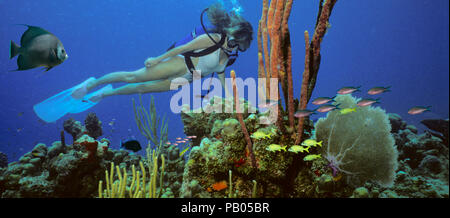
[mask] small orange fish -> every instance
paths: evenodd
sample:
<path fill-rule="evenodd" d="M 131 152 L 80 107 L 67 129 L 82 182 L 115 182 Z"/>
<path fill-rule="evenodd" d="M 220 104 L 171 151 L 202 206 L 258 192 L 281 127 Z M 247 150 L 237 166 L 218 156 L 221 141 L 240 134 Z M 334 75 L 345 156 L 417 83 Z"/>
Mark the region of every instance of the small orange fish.
<path fill-rule="evenodd" d="M 240 160 L 234 161 L 236 169 L 237 168 L 241 166 L 245 163 L 245 159 L 243 158 L 238 159 Z"/>
<path fill-rule="evenodd" d="M 427 107 L 421 106 L 416 106 L 414 107 L 410 109 L 409 108 L 408 114 L 414 115 L 424 113 L 422 112 L 430 111 L 431 106 L 425 106 Z"/>
<path fill-rule="evenodd" d="M 216 191 L 220 191 L 226 188 L 227 188 L 227 182 L 225 180 L 212 184 L 211 188 Z"/>
<path fill-rule="evenodd" d="M 315 170 L 314 172 L 316 176 L 320 177 L 321 175 L 321 174 L 320 170 Z"/>

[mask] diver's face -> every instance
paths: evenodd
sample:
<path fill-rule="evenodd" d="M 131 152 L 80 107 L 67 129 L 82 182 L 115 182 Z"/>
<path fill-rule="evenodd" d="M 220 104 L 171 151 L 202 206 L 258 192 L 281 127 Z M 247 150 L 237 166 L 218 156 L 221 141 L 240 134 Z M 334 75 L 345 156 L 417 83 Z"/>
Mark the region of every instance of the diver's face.
<path fill-rule="evenodd" d="M 250 44 L 246 41 L 243 41 L 238 43 L 238 47 L 239 51 L 244 52 L 249 48 Z"/>
<path fill-rule="evenodd" d="M 229 41 L 227 46 L 232 49 L 234 50 L 232 51 L 238 50 L 242 52 L 246 51 L 249 47 L 249 43 L 245 41 L 239 41 L 237 40 L 233 37 L 231 37 Z"/>

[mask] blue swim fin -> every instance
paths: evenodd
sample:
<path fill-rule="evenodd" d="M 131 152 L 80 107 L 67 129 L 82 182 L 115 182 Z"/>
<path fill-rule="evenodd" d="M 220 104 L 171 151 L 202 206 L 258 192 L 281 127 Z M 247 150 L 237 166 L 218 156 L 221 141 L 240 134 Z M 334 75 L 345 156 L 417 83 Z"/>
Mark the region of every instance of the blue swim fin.
<path fill-rule="evenodd" d="M 69 113 L 79 113 L 84 111 L 92 107 L 99 102 L 93 102 L 89 100 L 92 96 L 97 95 L 102 92 L 106 89 L 112 89 L 112 85 L 109 85 L 95 92 L 91 93 L 87 95 L 82 99 L 76 99 L 72 97 L 73 91 L 81 85 L 76 86 L 66 90 L 55 95 L 33 106 L 33 108 L 38 117 L 46 122 L 53 122 L 59 119 L 65 115 Z"/>
<path fill-rule="evenodd" d="M 38 117 L 46 122 L 53 122 L 57 120 L 65 115 L 70 111 L 71 105 L 78 103 L 76 102 L 81 102 L 81 100 L 77 100 L 71 97 L 72 90 L 76 87 L 73 87 L 57 94 L 33 106 L 33 108 Z"/>

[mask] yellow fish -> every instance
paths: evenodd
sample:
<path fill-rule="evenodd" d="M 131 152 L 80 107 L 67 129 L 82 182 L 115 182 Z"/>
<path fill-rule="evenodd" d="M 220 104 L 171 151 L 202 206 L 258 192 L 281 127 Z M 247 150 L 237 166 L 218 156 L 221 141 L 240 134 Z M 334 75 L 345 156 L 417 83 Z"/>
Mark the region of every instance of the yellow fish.
<path fill-rule="evenodd" d="M 337 182 L 338 181 L 342 178 L 342 174 L 340 174 L 335 177 L 333 177 L 333 181 Z"/>
<path fill-rule="evenodd" d="M 298 145 L 295 145 L 291 146 L 288 150 L 291 152 L 297 153 L 300 152 L 302 153 L 306 151 L 307 152 L 309 153 L 309 150 L 310 146 L 305 147 L 303 146 Z"/>
<path fill-rule="evenodd" d="M 316 154 L 313 154 L 305 156 L 303 160 L 306 161 L 311 161 L 321 158 L 321 154 L 315 155 Z"/>
<path fill-rule="evenodd" d="M 271 133 L 267 134 L 263 132 L 259 131 L 256 132 L 251 135 L 251 138 L 258 139 L 262 139 L 266 138 L 266 137 L 270 139 L 272 134 Z"/>
<path fill-rule="evenodd" d="M 31 154 L 35 157 L 41 157 L 46 156 L 44 154 L 37 152 L 32 152 Z"/>
<path fill-rule="evenodd" d="M 346 114 L 354 112 L 356 112 L 356 107 L 352 108 L 345 108 L 340 110 L 340 114 Z"/>
<path fill-rule="evenodd" d="M 280 151 L 282 150 L 286 151 L 286 147 L 288 146 L 283 146 L 276 144 L 273 144 L 269 145 L 266 149 L 266 150 L 274 152 L 276 151 Z"/>
<path fill-rule="evenodd" d="M 181 157 L 189 150 L 190 146 L 186 147 L 183 151 L 181 151 L 179 156 Z"/>
<path fill-rule="evenodd" d="M 322 142 L 324 141 L 317 142 L 316 140 L 312 139 L 308 139 L 304 141 L 303 140 L 302 145 L 307 146 L 312 146 L 314 147 L 318 145 L 321 147 L 322 147 Z"/>

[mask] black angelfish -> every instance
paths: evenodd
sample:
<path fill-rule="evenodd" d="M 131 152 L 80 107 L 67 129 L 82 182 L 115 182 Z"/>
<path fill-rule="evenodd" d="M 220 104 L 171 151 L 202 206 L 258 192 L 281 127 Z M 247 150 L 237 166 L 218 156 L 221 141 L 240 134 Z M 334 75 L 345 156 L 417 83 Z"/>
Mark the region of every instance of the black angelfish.
<path fill-rule="evenodd" d="M 128 140 L 124 142 L 121 142 L 121 148 L 122 148 L 133 151 L 133 152 L 137 152 L 141 150 L 142 148 L 140 144 L 137 140 Z"/>
<path fill-rule="evenodd" d="M 61 41 L 57 37 L 51 33 L 39 27 L 26 25 L 28 28 L 23 34 L 20 42 L 21 46 L 18 45 L 11 40 L 10 51 L 10 60 L 17 55 L 19 55 L 18 60 L 17 58 L 18 71 L 26 70 L 38 67 L 44 67 L 47 71 L 65 61 L 68 57 L 68 56 Z"/>

